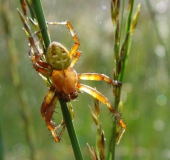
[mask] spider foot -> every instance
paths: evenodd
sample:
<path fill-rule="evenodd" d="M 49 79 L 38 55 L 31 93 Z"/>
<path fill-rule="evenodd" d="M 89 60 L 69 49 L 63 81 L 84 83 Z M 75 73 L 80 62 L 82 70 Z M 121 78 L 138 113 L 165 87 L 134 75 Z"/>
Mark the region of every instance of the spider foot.
<path fill-rule="evenodd" d="M 114 87 L 121 87 L 122 86 L 122 82 L 115 80 L 111 81 L 114 83 L 112 83 Z"/>
<path fill-rule="evenodd" d="M 57 135 L 55 131 L 53 130 L 52 129 L 51 133 L 55 141 L 59 143 L 61 139 L 61 137 Z"/>
<path fill-rule="evenodd" d="M 61 141 L 61 138 L 63 134 L 64 133 L 65 127 L 67 126 L 65 125 L 65 121 L 62 121 L 61 124 L 58 125 L 58 126 L 56 126 L 52 130 L 50 130 L 52 135 L 55 141 L 59 143 Z M 59 131 L 59 133 L 57 133 L 57 130 L 59 130 L 61 128 L 61 130 Z M 55 123 L 53 122 L 53 124 Z M 62 128 L 61 127 L 62 127 Z"/>
<path fill-rule="evenodd" d="M 116 138 L 117 136 L 116 141 L 116 145 L 118 145 L 120 141 L 121 140 L 124 133 L 126 129 L 126 125 L 122 119 L 121 118 L 119 119 L 118 117 L 117 122 L 118 127 L 119 125 L 118 129 L 119 127 L 117 135 Z M 122 128 L 119 128 L 120 127 Z M 120 130 L 119 131 L 119 129 L 120 129 Z"/>
<path fill-rule="evenodd" d="M 125 127 L 124 129 L 123 127 L 121 131 L 119 135 L 118 133 L 116 144 L 117 146 L 119 144 L 122 137 L 125 131 Z"/>

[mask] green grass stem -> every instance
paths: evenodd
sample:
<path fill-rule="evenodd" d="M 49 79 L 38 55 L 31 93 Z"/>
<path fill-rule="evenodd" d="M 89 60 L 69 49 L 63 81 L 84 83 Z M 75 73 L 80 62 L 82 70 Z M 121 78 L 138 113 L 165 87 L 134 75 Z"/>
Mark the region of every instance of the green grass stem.
<path fill-rule="evenodd" d="M 132 21 L 132 17 L 134 2 L 134 0 L 129 0 L 127 4 L 127 15 L 126 27 L 124 28 L 123 26 L 125 19 L 124 20 L 125 6 L 125 0 L 121 1 L 119 0 L 117 1 L 111 0 L 111 16 L 114 28 L 114 49 L 113 51 L 115 64 L 114 75 L 114 80 L 116 80 L 122 82 L 127 61 L 130 49 L 132 35 L 137 23 L 140 6 L 137 7 L 137 10 L 135 15 L 133 19 L 133 24 Z M 110 160 L 114 160 L 115 158 L 115 150 L 116 142 L 118 137 L 117 137 L 120 131 L 119 131 L 117 122 L 116 118 L 113 118 L 113 123 L 110 141 L 110 144 L 109 151 L 107 159 Z M 115 87 L 117 88 L 113 88 L 114 97 L 115 97 L 114 107 L 119 113 L 121 108 L 119 106 L 121 92 L 121 88 L 119 87 Z M 126 30 L 123 32 L 123 28 L 124 29 Z M 121 34 L 124 33 L 125 34 L 123 35 Z M 120 41 L 124 40 L 123 41 L 123 42 Z"/>
<path fill-rule="evenodd" d="M 131 36 L 128 36 L 127 43 L 125 51 L 123 60 L 122 65 L 122 70 L 119 77 L 119 81 L 123 82 L 121 81 L 123 81 L 124 71 L 125 73 L 125 68 L 126 66 L 129 53 L 131 44 Z M 130 28 L 132 19 L 132 15 L 134 3 L 134 0 L 131 0 L 130 5 L 130 11 L 128 17 L 126 26 L 126 30 L 125 34 L 128 35 L 130 31 Z"/>

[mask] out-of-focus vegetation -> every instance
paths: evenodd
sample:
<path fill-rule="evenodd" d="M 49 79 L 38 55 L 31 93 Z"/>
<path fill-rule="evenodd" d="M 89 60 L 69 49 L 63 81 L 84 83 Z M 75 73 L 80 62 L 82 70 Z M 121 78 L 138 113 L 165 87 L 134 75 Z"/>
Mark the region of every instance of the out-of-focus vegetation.
<path fill-rule="evenodd" d="M 170 84 L 169 81 L 170 55 L 169 51 L 170 33 L 170 2 L 167 0 L 150 0 L 152 10 L 148 6 L 147 1 L 142 1 L 136 0 L 136 4 L 141 3 L 141 11 L 138 25 L 133 37 L 130 54 L 123 81 L 122 96 L 123 103 L 122 116 L 127 125 L 127 129 L 120 143 L 116 148 L 116 159 L 126 160 L 128 159 L 132 160 L 141 159 L 149 160 L 151 159 L 158 160 L 162 159 L 166 160 L 170 159 L 170 142 L 169 138 L 170 132 L 169 121 L 170 111 L 168 98 L 170 95 L 169 88 Z M 77 0 L 67 1 L 47 1 L 43 0 L 43 5 L 47 21 L 58 21 L 69 20 L 72 24 L 81 42 L 80 50 L 82 51 L 82 55 L 75 67 L 78 72 L 99 72 L 113 77 L 113 68 L 114 64 L 113 49 L 113 29 L 110 14 L 110 0 L 87 1 Z M 24 89 L 24 93 L 28 96 L 28 103 L 32 118 L 32 123 L 35 134 L 35 142 L 36 158 L 41 160 L 52 159 L 62 159 L 60 160 L 74 159 L 74 155 L 70 143 L 68 136 L 67 131 L 63 135 L 61 143 L 56 144 L 49 133 L 41 116 L 40 108 L 43 98 L 48 90 L 41 78 L 33 68 L 28 57 L 28 41 L 22 29 L 22 25 L 16 10 L 20 6 L 18 1 L 9 1 L 10 5 L 9 9 L 10 15 L 9 19 L 12 27 L 12 37 L 15 43 L 18 55 L 15 62 L 17 63 L 22 84 Z M 3 148 L 5 160 L 29 159 L 29 149 L 26 141 L 23 123 L 19 110 L 20 101 L 18 98 L 18 91 L 14 87 L 11 71 L 11 62 L 7 47 L 6 36 L 3 26 L 3 20 L 0 18 L 0 57 L 1 61 L 0 66 L 0 120 L 3 144 Z M 84 159 L 90 159 L 86 142 L 94 146 L 95 142 L 95 126 L 90 114 L 88 105 L 93 106 L 93 98 L 87 94 L 83 93 L 72 103 L 75 114 L 74 123 L 83 153 Z M 71 48 L 73 41 L 66 27 L 56 26 L 50 26 L 51 38 L 64 44 L 67 48 Z M 106 138 L 110 135 L 109 126 L 111 119 L 108 109 L 105 105 L 101 104 L 101 113 L 100 117 Z M 90 82 L 82 81 L 82 83 L 95 87 L 105 95 L 113 103 L 114 101 L 111 89 L 108 85 L 102 82 Z M 59 103 L 58 105 L 54 119 L 59 122 L 62 118 Z"/>

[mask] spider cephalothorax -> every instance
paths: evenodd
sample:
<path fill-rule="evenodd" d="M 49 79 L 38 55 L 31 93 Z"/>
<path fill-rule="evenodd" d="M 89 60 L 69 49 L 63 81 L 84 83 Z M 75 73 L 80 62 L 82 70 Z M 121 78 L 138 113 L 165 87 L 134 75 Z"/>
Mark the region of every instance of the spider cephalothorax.
<path fill-rule="evenodd" d="M 69 67 L 71 63 L 71 57 L 68 50 L 62 45 L 60 43 L 56 42 L 52 42 L 49 46 L 46 53 L 46 58 L 47 62 L 53 69 L 58 70 L 63 70 Z"/>
<path fill-rule="evenodd" d="M 80 44 L 78 38 L 74 32 L 71 25 L 69 21 L 63 22 L 51 22 L 46 24 L 59 25 L 66 25 L 72 36 L 75 43 L 74 44 L 70 51 L 69 51 L 61 44 L 57 42 L 52 42 L 49 46 L 45 54 L 45 59 L 39 46 L 38 46 L 34 37 L 29 30 L 29 26 L 23 16 L 19 13 L 22 21 L 26 32 L 29 37 L 30 46 L 32 55 L 30 57 L 33 64 L 34 69 L 42 75 L 49 81 L 50 85 L 49 90 L 46 95 L 43 101 L 41 108 L 41 112 L 42 116 L 46 123 L 48 128 L 51 132 L 56 142 L 59 142 L 65 127 L 64 121 L 59 125 L 56 126 L 52 119 L 56 103 L 60 98 L 67 102 L 77 98 L 79 92 L 83 91 L 102 102 L 102 103 L 106 104 L 109 109 L 117 119 L 117 123 L 122 127 L 122 131 L 119 136 L 118 143 L 126 128 L 126 126 L 122 119 L 120 115 L 111 104 L 105 96 L 95 89 L 89 86 L 85 85 L 79 83 L 79 79 L 84 80 L 89 80 L 104 81 L 113 86 L 114 87 L 120 87 L 121 83 L 111 79 L 107 76 L 103 74 L 95 73 L 77 73 L 73 68 L 75 64 L 79 58 L 81 53 L 78 49 Z M 62 126 L 62 130 L 58 134 L 56 130 Z"/>

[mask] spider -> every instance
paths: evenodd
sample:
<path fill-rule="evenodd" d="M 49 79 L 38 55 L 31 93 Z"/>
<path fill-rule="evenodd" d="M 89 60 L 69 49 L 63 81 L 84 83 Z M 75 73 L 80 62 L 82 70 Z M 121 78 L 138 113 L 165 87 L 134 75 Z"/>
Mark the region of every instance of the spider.
<path fill-rule="evenodd" d="M 114 115 L 116 119 L 118 124 L 120 125 L 122 129 L 118 139 L 118 144 L 126 128 L 126 124 L 123 121 L 119 113 L 115 109 L 105 96 L 95 89 L 89 86 L 80 83 L 79 80 L 87 80 L 104 81 L 114 87 L 120 87 L 121 83 L 117 81 L 112 80 L 107 76 L 103 74 L 95 73 L 77 73 L 73 68 L 80 56 L 81 52 L 77 50 L 80 44 L 79 40 L 72 27 L 70 21 L 60 22 L 48 22 L 47 25 L 63 25 L 67 27 L 74 41 L 74 44 L 69 52 L 63 45 L 58 42 L 52 42 L 47 49 L 45 55 L 40 48 L 36 41 L 34 37 L 36 35 L 32 35 L 27 21 L 18 10 L 19 14 L 24 26 L 24 28 L 28 36 L 29 41 L 30 45 L 30 52 L 33 53 L 29 55 L 32 62 L 34 69 L 38 72 L 48 80 L 49 80 L 50 84 L 49 90 L 45 96 L 41 106 L 41 112 L 42 116 L 45 121 L 47 126 L 50 131 L 56 142 L 60 142 L 65 126 L 64 119 L 60 125 L 56 126 L 52 119 L 57 100 L 61 99 L 66 102 L 69 102 L 77 98 L 79 92 L 85 92 L 97 99 L 101 102 L 107 105 L 107 106 L 110 111 Z M 60 133 L 57 133 L 57 129 L 62 127 Z"/>

